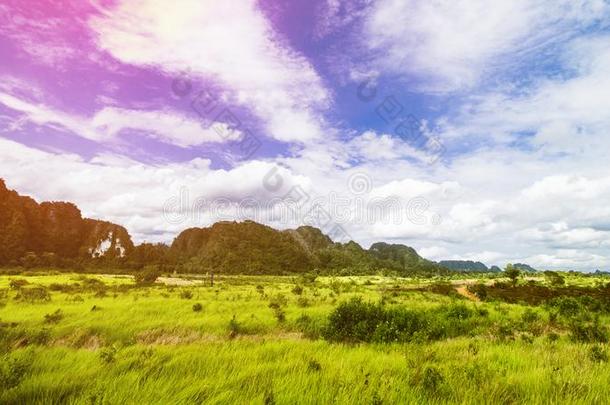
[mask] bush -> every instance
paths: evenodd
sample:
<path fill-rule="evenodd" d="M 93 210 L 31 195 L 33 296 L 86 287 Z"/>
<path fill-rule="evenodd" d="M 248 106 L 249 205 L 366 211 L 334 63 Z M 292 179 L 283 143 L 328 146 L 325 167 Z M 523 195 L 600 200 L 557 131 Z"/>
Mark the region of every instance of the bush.
<path fill-rule="evenodd" d="M 426 391 L 433 392 L 437 390 L 443 382 L 444 378 L 440 371 L 436 368 L 432 366 L 428 366 L 424 371 L 422 382 L 422 386 Z"/>
<path fill-rule="evenodd" d="M 597 342 L 602 343 L 606 343 L 609 339 L 608 328 L 600 324 L 597 319 L 593 322 L 574 321 L 570 326 L 571 337 L 575 341 L 589 343 L 593 343 Z"/>
<path fill-rule="evenodd" d="M 349 301 L 341 303 L 328 317 L 328 323 L 323 333 L 324 338 L 333 341 L 356 342 L 376 342 L 381 343 L 435 340 L 450 337 L 454 337 L 470 333 L 481 319 L 475 317 L 475 311 L 462 304 L 441 307 L 431 310 L 414 310 L 401 307 L 386 307 L 379 303 L 375 304 L 363 302 L 360 298 L 354 298 Z"/>
<path fill-rule="evenodd" d="M 229 338 L 233 339 L 234 338 L 240 333 L 241 329 L 241 327 L 238 322 L 235 315 L 234 314 L 232 318 L 230 321 L 228 326 L 229 332 Z"/>
<path fill-rule="evenodd" d="M 275 318 L 276 318 L 279 323 L 281 323 L 285 322 L 286 318 L 285 313 L 280 305 L 276 302 L 272 302 L 267 306 L 273 310 Z"/>
<path fill-rule="evenodd" d="M 116 358 L 117 349 L 113 346 L 109 346 L 104 348 L 100 350 L 99 357 L 102 362 L 106 364 L 109 364 L 114 362 Z"/>
<path fill-rule="evenodd" d="M 545 271 L 544 273 L 547 280 L 551 285 L 557 287 L 562 286 L 565 284 L 565 280 L 563 276 L 562 276 L 556 272 L 550 271 Z"/>
<path fill-rule="evenodd" d="M 597 345 L 591 347 L 589 353 L 589 357 L 591 361 L 596 362 L 602 362 L 604 363 L 608 361 L 608 355 L 606 351 L 603 347 Z"/>
<path fill-rule="evenodd" d="M 298 295 L 302 295 L 303 291 L 303 287 L 299 285 L 295 285 L 292 290 L 291 290 L 293 294 Z"/>
<path fill-rule="evenodd" d="M 193 298 L 193 294 L 192 291 L 188 290 L 184 290 L 180 292 L 180 297 L 181 299 L 185 299 L 189 300 Z"/>
<path fill-rule="evenodd" d="M 195 312 L 201 312 L 203 308 L 202 304 L 198 303 L 197 303 L 192 306 L 192 310 Z"/>
<path fill-rule="evenodd" d="M 448 308 L 446 312 L 446 317 L 460 320 L 469 318 L 474 315 L 474 311 L 462 303 L 457 305 L 453 305 Z"/>
<path fill-rule="evenodd" d="M 487 287 L 483 284 L 472 284 L 474 285 L 469 285 L 467 286 L 467 290 L 473 294 L 479 299 L 483 301 L 486 300 L 488 294 L 487 293 Z"/>
<path fill-rule="evenodd" d="M 57 309 L 54 313 L 50 314 L 46 314 L 44 317 L 44 323 L 51 324 L 55 324 L 62 320 L 64 317 L 63 313 L 61 309 Z"/>
<path fill-rule="evenodd" d="M 552 307 L 557 308 L 559 314 L 563 316 L 568 318 L 577 316 L 582 312 L 583 308 L 580 302 L 576 298 L 572 297 L 560 297 L 552 299 L 549 303 L 549 306 Z"/>
<path fill-rule="evenodd" d="M 310 306 L 310 304 L 309 300 L 305 297 L 299 297 L 297 300 L 297 305 L 300 307 L 306 307 Z"/>
<path fill-rule="evenodd" d="M 29 287 L 25 288 L 25 287 L 19 289 L 19 294 L 15 298 L 15 299 L 24 301 L 29 302 L 45 302 L 50 301 L 51 298 L 46 288 L 39 286 Z"/>
<path fill-rule="evenodd" d="M 0 361 L 0 385 L 1 391 L 8 390 L 17 386 L 18 386 L 22 379 L 29 369 L 29 363 L 23 359 L 16 359 L 13 358 Z"/>
<path fill-rule="evenodd" d="M 10 281 L 9 286 L 11 289 L 18 290 L 26 285 L 30 284 L 29 283 L 27 280 L 23 279 L 15 279 Z"/>
<path fill-rule="evenodd" d="M 146 266 L 143 270 L 135 274 L 134 278 L 137 285 L 151 285 L 155 283 L 157 279 L 161 274 L 157 266 Z"/>
<path fill-rule="evenodd" d="M 271 297 L 269 306 L 275 305 L 275 306 L 279 307 L 283 307 L 287 305 L 288 304 L 288 300 L 284 295 L 280 293 L 281 294 L 276 294 L 275 296 Z"/>
<path fill-rule="evenodd" d="M 547 336 L 547 339 L 552 343 L 557 341 L 560 339 L 560 335 L 554 332 L 550 332 Z"/>
<path fill-rule="evenodd" d="M 364 302 L 359 298 L 354 298 L 349 301 L 341 303 L 330 315 L 328 328 L 324 332 L 324 337 L 333 341 L 362 342 L 366 342 L 371 340 L 379 324 L 385 322 L 386 316 L 384 309 L 379 305 Z"/>
<path fill-rule="evenodd" d="M 318 361 L 311 359 L 313 360 L 309 360 L 308 365 L 308 370 L 317 372 L 321 370 L 321 365 Z"/>
<path fill-rule="evenodd" d="M 529 308 L 527 308 L 524 312 L 521 317 L 522 321 L 527 324 L 535 322 L 539 320 L 539 316 L 538 313 Z"/>

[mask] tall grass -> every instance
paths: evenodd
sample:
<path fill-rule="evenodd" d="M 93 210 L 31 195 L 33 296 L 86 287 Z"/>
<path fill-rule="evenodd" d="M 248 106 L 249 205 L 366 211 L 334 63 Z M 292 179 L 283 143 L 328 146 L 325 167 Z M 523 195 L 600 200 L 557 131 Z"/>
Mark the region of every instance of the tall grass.
<path fill-rule="evenodd" d="M 573 339 L 571 327 L 583 317 L 582 308 L 572 311 L 569 302 L 536 307 L 498 302 L 472 302 L 453 293 L 447 296 L 419 289 L 418 281 L 379 277 L 322 278 L 306 281 L 290 277 L 222 277 L 213 288 L 203 285 L 137 287 L 131 279 L 89 275 L 104 284 L 90 282 L 77 275 L 63 274 L 36 277 L 0 276 L 0 360 L 0 403 L 125 403 L 129 404 L 208 403 L 317 403 L 366 404 L 397 403 L 608 403 L 610 374 L 606 344 Z M 44 287 L 51 300 L 26 301 L 18 298 L 20 288 Z M 582 325 L 608 325 L 608 317 L 602 312 Z M 10 280 L 25 279 L 29 284 L 11 289 Z M 399 336 L 403 339 L 382 339 L 378 337 Z M 435 331 L 435 335 L 422 335 L 423 331 Z M 193 311 L 194 304 L 201 304 L 200 310 Z M 388 332 L 389 326 L 401 333 Z M 285 317 L 279 322 L 278 311 Z M 356 326 L 363 321 L 367 328 Z"/>

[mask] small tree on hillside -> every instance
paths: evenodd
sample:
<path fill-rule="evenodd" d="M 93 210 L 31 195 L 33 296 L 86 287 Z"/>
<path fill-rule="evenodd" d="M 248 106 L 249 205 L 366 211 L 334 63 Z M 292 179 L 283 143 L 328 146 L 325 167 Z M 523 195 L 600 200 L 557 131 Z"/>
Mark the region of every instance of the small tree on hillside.
<path fill-rule="evenodd" d="M 550 271 L 546 271 L 544 274 L 548 281 L 551 285 L 557 287 L 565 285 L 565 281 L 564 277 L 556 272 Z"/>
<path fill-rule="evenodd" d="M 520 275 L 520 270 L 512 265 L 514 264 L 508 263 L 504 271 L 506 276 L 511 280 L 513 287 L 516 286 L 518 279 Z"/>

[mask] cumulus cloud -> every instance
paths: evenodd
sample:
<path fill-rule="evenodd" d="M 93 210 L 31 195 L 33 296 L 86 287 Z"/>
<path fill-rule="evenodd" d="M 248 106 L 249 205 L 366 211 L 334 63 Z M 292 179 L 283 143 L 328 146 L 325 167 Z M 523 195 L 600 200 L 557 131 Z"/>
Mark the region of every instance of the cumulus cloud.
<path fill-rule="evenodd" d="M 598 20 L 608 11 L 608 4 L 602 0 L 505 0 L 490 2 L 482 0 L 446 0 L 432 1 L 410 0 L 384 0 L 374 3 L 364 23 L 365 42 L 370 49 L 379 53 L 378 62 L 384 69 L 416 80 L 412 82 L 425 90 L 446 92 L 472 87 L 491 73 L 513 67 L 526 56 L 553 41 L 562 41 Z"/>
<path fill-rule="evenodd" d="M 606 107 L 610 102 L 610 95 L 605 89 L 610 88 L 610 36 L 588 35 L 567 43 L 561 55 L 563 71 L 573 73 L 566 77 L 539 77 L 526 88 L 518 91 L 511 89 L 478 92 L 468 98 L 453 117 L 449 117 L 439 125 L 439 135 L 448 142 L 478 141 L 487 144 L 501 144 L 508 145 L 519 142 L 540 150 L 547 155 L 569 154 L 591 156 L 608 147 L 607 129 L 610 125 L 610 113 Z"/>
<path fill-rule="evenodd" d="M 102 108 L 91 117 L 83 117 L 68 113 L 41 103 L 31 102 L 6 93 L 0 93 L 0 104 L 12 110 L 23 114 L 22 118 L 39 125 L 46 125 L 59 127 L 81 137 L 96 141 L 112 141 L 117 139 L 123 131 L 134 130 L 148 137 L 170 144 L 182 147 L 196 146 L 208 142 L 226 142 L 240 139 L 243 135 L 238 131 L 231 128 L 225 123 L 219 122 L 200 122 L 183 116 L 179 113 L 168 110 L 132 110 L 123 108 L 109 107 Z"/>
<path fill-rule="evenodd" d="M 189 70 L 192 74 L 214 79 L 233 91 L 235 100 L 247 106 L 264 121 L 270 136 L 283 141 L 304 141 L 322 137 L 326 133 L 322 113 L 330 102 L 330 95 L 316 71 L 307 59 L 289 47 L 283 39 L 276 34 L 254 1 L 228 2 L 190 0 L 182 3 L 180 7 L 169 7 L 151 0 L 122 1 L 115 7 L 110 8 L 100 17 L 91 18 L 90 25 L 97 35 L 99 46 L 124 63 L 146 66 L 155 65 L 167 73 L 174 74 Z"/>

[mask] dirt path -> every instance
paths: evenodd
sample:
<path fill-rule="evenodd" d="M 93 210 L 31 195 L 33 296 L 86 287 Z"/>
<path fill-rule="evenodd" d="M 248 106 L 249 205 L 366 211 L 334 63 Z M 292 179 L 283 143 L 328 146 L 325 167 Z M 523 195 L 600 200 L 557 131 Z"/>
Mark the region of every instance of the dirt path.
<path fill-rule="evenodd" d="M 461 295 L 472 301 L 476 302 L 480 301 L 478 297 L 469 291 L 465 285 L 460 286 L 456 287 L 456 291 Z"/>

